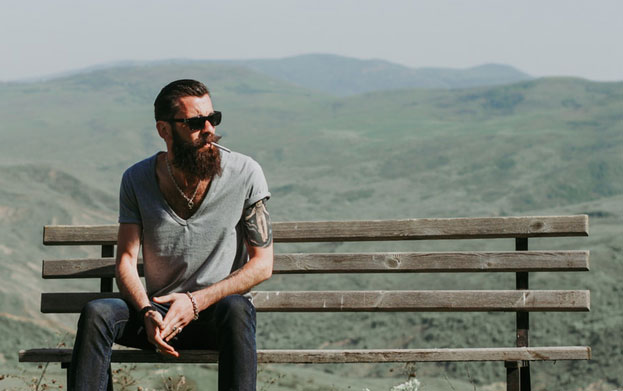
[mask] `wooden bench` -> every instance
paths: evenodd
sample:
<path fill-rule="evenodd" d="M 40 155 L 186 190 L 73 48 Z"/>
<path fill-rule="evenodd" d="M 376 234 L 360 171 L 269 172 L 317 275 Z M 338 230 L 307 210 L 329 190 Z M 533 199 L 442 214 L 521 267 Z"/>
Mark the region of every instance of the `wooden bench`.
<path fill-rule="evenodd" d="M 530 360 L 589 360 L 592 353 L 588 346 L 538 347 L 529 346 L 529 313 L 535 311 L 590 311 L 590 293 L 586 290 L 529 290 L 529 272 L 589 271 L 589 251 L 528 251 L 528 237 L 588 236 L 588 215 L 571 216 L 465 218 L 311 222 L 277 222 L 273 224 L 274 242 L 323 242 L 514 238 L 516 251 L 442 252 L 307 253 L 275 254 L 274 273 L 435 273 L 458 272 L 516 272 L 516 287 L 506 290 L 298 291 L 253 291 L 252 295 L 257 311 L 297 312 L 410 311 L 503 311 L 516 313 L 516 330 L 508 331 L 516 334 L 516 346 L 489 348 L 401 349 L 303 350 L 258 350 L 258 363 L 337 363 L 404 362 L 503 361 L 506 367 L 508 390 L 530 390 Z M 119 296 L 113 290 L 114 266 L 114 247 L 117 237 L 117 225 L 98 226 L 45 226 L 42 241 L 47 245 L 101 245 L 101 259 L 44 260 L 42 275 L 44 279 L 87 278 L 101 278 L 100 292 L 42 293 L 40 310 L 44 313 L 78 313 L 86 302 L 95 298 Z M 217 363 L 217 353 L 212 351 L 182 351 L 179 359 L 166 358 L 152 351 L 128 350 L 114 350 L 112 360 L 119 363 L 140 362 Z M 66 368 L 71 360 L 71 349 L 46 349 L 20 350 L 19 362 L 59 362 Z M 143 273 L 141 263 L 138 272 Z"/>

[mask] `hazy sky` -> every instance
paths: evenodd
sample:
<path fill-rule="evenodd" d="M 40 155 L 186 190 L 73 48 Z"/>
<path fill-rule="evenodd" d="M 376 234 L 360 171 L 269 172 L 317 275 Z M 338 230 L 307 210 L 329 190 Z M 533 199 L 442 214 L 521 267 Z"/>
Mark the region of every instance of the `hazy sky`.
<path fill-rule="evenodd" d="M 151 60 L 175 58 L 212 59 L 283 57 L 308 53 L 331 53 L 360 58 L 378 58 L 413 67 L 435 66 L 459 68 L 494 62 L 512 65 L 532 75 L 574 75 L 596 80 L 623 80 L 623 0 L 576 1 L 572 0 L 460 0 L 392 1 L 369 0 L 325 1 L 272 0 L 209 1 L 119 0 L 93 1 L 47 0 L 11 1 L 0 0 L 0 81 L 35 77 L 105 63 L 127 60 Z"/>

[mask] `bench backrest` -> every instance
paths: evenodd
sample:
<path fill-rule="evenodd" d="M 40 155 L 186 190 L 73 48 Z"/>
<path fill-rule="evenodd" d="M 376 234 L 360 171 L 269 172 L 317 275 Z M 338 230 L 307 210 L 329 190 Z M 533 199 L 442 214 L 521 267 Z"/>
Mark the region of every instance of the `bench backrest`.
<path fill-rule="evenodd" d="M 589 251 L 528 251 L 527 242 L 530 237 L 588 236 L 588 215 L 572 216 L 464 218 L 354 221 L 298 222 L 274 222 L 273 229 L 275 242 L 319 242 L 507 238 L 515 238 L 517 251 L 441 252 L 408 252 L 275 254 L 274 273 L 358 273 L 453 272 L 516 272 L 516 290 L 486 290 L 376 291 L 252 292 L 257 311 L 513 311 L 522 313 L 532 311 L 587 311 L 591 308 L 589 292 L 585 290 L 528 290 L 528 273 L 536 271 L 587 271 L 589 267 Z M 79 312 L 86 301 L 99 297 L 117 296 L 112 287 L 114 272 L 114 254 L 118 225 L 96 226 L 45 226 L 43 239 L 45 245 L 102 245 L 102 259 L 43 260 L 43 278 L 101 278 L 101 292 L 71 293 L 46 293 L 42 294 L 41 311 L 48 313 Z M 142 275 L 142 263 L 138 270 Z"/>

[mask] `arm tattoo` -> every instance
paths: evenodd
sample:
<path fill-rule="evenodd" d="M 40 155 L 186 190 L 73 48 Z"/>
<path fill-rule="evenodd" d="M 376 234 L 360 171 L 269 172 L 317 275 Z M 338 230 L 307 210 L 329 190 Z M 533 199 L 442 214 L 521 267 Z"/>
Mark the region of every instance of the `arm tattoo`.
<path fill-rule="evenodd" d="M 243 215 L 244 228 L 249 244 L 255 247 L 268 247 L 272 242 L 272 229 L 270 216 L 266 208 L 264 200 L 260 200 L 253 205 L 244 210 Z"/>

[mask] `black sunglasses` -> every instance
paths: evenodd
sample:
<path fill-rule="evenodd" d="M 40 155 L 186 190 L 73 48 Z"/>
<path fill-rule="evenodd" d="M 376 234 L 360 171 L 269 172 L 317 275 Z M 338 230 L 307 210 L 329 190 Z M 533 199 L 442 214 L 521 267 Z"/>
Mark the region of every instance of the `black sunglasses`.
<path fill-rule="evenodd" d="M 215 111 L 207 116 L 201 116 L 190 118 L 182 119 L 178 119 L 174 118 L 167 121 L 172 122 L 179 122 L 187 124 L 190 130 L 195 131 L 204 129 L 205 125 L 205 121 L 208 121 L 212 126 L 216 127 L 221 123 L 222 117 L 222 113 L 219 111 Z"/>

